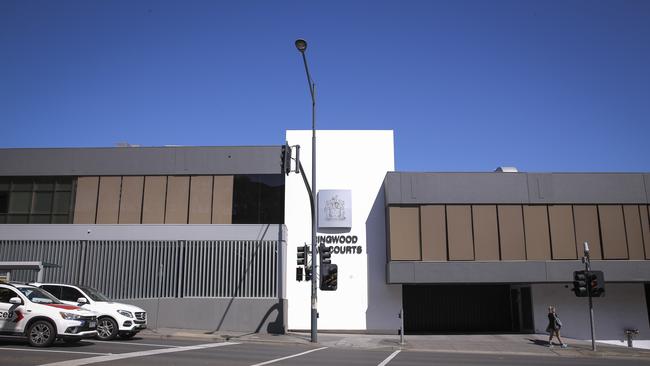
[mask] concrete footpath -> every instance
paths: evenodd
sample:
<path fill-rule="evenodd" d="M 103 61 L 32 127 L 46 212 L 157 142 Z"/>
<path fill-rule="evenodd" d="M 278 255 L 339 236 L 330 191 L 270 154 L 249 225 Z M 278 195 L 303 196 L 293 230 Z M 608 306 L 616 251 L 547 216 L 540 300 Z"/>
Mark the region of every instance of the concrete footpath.
<path fill-rule="evenodd" d="M 439 335 L 406 335 L 404 344 L 400 344 L 399 335 L 351 334 L 327 333 L 319 332 L 317 345 L 338 348 L 356 348 L 360 349 L 405 350 L 448 353 L 460 353 L 531 356 L 566 357 L 623 358 L 643 359 L 650 362 L 650 350 L 623 347 L 597 343 L 595 352 L 591 350 L 591 342 L 564 338 L 569 347 L 564 349 L 557 345 L 551 348 L 548 347 L 548 336 L 541 334 Z M 139 333 L 138 337 L 154 339 L 182 339 L 203 340 L 212 342 L 219 341 L 263 342 L 310 345 L 310 333 L 292 332 L 282 335 L 220 331 L 216 332 L 201 330 L 159 328 L 145 330 Z"/>

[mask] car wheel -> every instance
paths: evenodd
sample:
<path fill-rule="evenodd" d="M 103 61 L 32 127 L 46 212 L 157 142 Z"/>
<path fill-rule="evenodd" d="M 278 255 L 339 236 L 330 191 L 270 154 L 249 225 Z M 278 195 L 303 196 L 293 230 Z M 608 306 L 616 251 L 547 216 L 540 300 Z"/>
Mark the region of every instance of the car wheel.
<path fill-rule="evenodd" d="M 120 338 L 126 339 L 130 339 L 134 337 L 137 333 L 138 332 L 124 332 L 119 334 Z"/>
<path fill-rule="evenodd" d="M 28 339 L 29 344 L 34 347 L 48 347 L 55 341 L 56 337 L 56 331 L 54 327 L 50 322 L 43 320 L 38 320 L 32 324 L 29 328 L 27 333 Z"/>
<path fill-rule="evenodd" d="M 112 318 L 108 317 L 99 318 L 97 326 L 97 338 L 101 340 L 111 340 L 115 338 L 118 333 L 118 326 L 116 322 Z"/>

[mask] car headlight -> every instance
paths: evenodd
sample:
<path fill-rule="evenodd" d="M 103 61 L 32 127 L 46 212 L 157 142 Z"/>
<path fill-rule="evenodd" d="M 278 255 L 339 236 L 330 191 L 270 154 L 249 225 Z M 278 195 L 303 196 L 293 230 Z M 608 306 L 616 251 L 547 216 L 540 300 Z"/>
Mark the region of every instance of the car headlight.
<path fill-rule="evenodd" d="M 133 318 L 133 314 L 131 312 L 124 310 L 117 310 L 117 312 L 121 315 L 129 318 Z"/>
<path fill-rule="evenodd" d="M 63 319 L 70 320 L 78 320 L 82 318 L 82 316 L 74 313 L 62 312 L 60 312 L 60 316 L 61 315 Z"/>

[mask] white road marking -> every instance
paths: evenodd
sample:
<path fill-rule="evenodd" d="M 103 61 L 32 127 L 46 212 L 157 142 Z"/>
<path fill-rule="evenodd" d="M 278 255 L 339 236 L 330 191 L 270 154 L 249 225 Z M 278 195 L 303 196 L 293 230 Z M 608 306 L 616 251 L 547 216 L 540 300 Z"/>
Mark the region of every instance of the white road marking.
<path fill-rule="evenodd" d="M 390 355 L 383 361 L 379 364 L 377 365 L 380 366 L 384 366 L 388 364 L 393 358 L 397 356 L 397 354 L 401 352 L 401 350 L 397 350 Z"/>
<path fill-rule="evenodd" d="M 20 351 L 29 352 L 44 352 L 57 353 L 76 354 L 99 355 L 111 355 L 111 353 L 99 353 L 89 352 L 69 351 L 55 350 L 43 349 L 21 348 L 0 347 L 0 350 Z"/>
<path fill-rule="evenodd" d="M 267 361 L 260 363 L 252 365 L 250 366 L 260 366 L 269 364 L 277 362 L 296 357 L 307 354 L 313 352 L 328 348 L 329 347 L 322 347 L 320 348 L 314 349 L 300 353 L 280 358 L 272 360 Z"/>
<path fill-rule="evenodd" d="M 64 361 L 46 364 L 41 366 L 78 366 L 103 362 L 107 362 L 112 361 L 131 358 L 147 356 L 178 352 L 212 348 L 240 344 L 233 342 L 223 342 L 219 343 L 213 343 L 191 346 L 177 347 L 161 349 L 134 352 L 117 354 L 113 354 L 88 358 Z"/>
<path fill-rule="evenodd" d="M 183 346 L 170 345 L 156 344 L 141 343 L 129 342 L 121 342 L 107 341 L 91 340 L 92 343 L 104 343 L 116 345 L 122 345 L 143 346 L 149 346 L 166 348 L 183 347 Z"/>

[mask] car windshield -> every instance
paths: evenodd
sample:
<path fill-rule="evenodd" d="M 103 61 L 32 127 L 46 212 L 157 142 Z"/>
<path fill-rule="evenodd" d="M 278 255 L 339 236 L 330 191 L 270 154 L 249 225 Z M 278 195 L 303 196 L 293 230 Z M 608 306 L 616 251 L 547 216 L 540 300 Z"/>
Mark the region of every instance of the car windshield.
<path fill-rule="evenodd" d="M 97 301 L 106 302 L 110 302 L 111 300 L 106 296 L 97 290 L 93 288 L 87 287 L 79 287 L 82 291 L 86 293 L 92 300 Z"/>
<path fill-rule="evenodd" d="M 42 304 L 61 304 L 61 302 L 48 292 L 42 289 L 34 287 L 18 287 L 18 290 L 32 302 Z"/>

